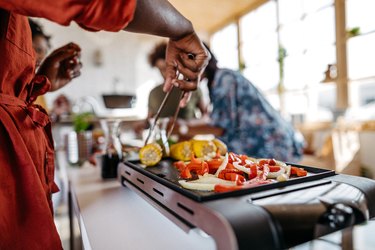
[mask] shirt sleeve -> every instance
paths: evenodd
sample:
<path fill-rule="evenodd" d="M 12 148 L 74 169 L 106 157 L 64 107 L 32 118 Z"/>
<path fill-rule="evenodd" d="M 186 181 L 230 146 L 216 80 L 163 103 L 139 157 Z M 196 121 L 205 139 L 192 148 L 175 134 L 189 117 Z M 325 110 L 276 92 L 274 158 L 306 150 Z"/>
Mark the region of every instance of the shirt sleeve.
<path fill-rule="evenodd" d="M 102 30 L 111 31 L 117 31 L 126 27 L 133 18 L 136 5 L 136 0 L 52 0 L 0 0 L 0 8 L 26 16 L 40 17 L 45 18 L 65 26 L 69 25 L 71 21 L 75 21 L 77 24 L 86 29 L 96 31 Z"/>

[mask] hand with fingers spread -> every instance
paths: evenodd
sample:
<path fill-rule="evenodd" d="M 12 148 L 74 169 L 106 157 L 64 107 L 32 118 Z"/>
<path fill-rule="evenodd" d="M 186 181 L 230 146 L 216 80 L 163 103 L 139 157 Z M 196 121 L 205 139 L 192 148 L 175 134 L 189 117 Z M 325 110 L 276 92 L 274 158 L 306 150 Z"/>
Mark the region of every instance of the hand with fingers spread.
<path fill-rule="evenodd" d="M 54 51 L 48 56 L 45 59 L 39 68 L 37 72 L 38 75 L 45 75 L 49 79 L 51 83 L 51 87 L 50 91 L 54 91 L 63 87 L 73 79 L 79 76 L 82 65 L 80 61 L 80 53 L 81 49 L 76 43 L 70 43 Z"/>
<path fill-rule="evenodd" d="M 185 92 L 184 97 L 179 104 L 184 107 L 190 98 L 190 91 L 196 90 L 202 74 L 211 56 L 196 34 L 194 32 L 188 35 L 187 35 L 180 39 L 176 40 L 170 39 L 167 49 L 166 58 L 166 76 L 164 88 L 164 91 L 169 91 L 174 86 L 179 88 Z"/>

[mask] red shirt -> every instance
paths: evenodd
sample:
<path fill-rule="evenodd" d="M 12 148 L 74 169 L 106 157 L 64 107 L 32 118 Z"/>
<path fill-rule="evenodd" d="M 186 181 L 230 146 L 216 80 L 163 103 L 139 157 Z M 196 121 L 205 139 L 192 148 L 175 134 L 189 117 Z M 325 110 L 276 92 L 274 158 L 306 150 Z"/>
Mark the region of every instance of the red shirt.
<path fill-rule="evenodd" d="M 26 15 L 43 17 L 67 26 L 73 20 L 86 29 L 116 31 L 122 29 L 132 20 L 135 7 L 135 0 L 60 0 L 53 1 L 45 0 L 0 0 L 0 249 L 62 249 L 61 242 L 54 224 L 52 209 L 51 194 L 59 190 L 54 182 L 54 155 L 50 124 L 48 117 L 41 107 L 31 104 L 37 96 L 45 93 L 50 88 L 50 84 L 46 78 L 42 76 L 35 77 L 34 70 L 35 58 L 31 40 L 31 33 Z"/>

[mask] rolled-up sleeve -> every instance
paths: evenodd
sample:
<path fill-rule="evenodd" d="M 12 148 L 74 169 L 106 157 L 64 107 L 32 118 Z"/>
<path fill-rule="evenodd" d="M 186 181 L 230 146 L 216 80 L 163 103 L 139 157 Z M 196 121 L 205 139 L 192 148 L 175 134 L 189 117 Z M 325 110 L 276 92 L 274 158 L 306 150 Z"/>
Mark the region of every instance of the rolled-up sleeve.
<path fill-rule="evenodd" d="M 0 0 L 0 8 L 20 14 L 25 16 L 42 17 L 66 26 L 70 24 L 71 21 L 75 21 L 79 25 L 85 29 L 99 31 L 97 30 L 117 31 L 126 27 L 133 18 L 136 5 L 136 0 L 51 0 Z"/>

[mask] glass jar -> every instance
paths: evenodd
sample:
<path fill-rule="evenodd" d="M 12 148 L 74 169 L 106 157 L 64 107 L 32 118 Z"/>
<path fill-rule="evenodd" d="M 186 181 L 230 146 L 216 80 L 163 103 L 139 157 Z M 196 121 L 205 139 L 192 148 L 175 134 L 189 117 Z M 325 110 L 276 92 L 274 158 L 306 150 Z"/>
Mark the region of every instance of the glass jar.
<path fill-rule="evenodd" d="M 117 178 L 118 166 L 122 158 L 122 154 L 121 145 L 119 137 L 119 127 L 120 121 L 115 119 L 102 119 L 100 121 L 105 137 L 105 144 L 102 156 L 101 163 L 101 175 L 102 179 Z"/>

